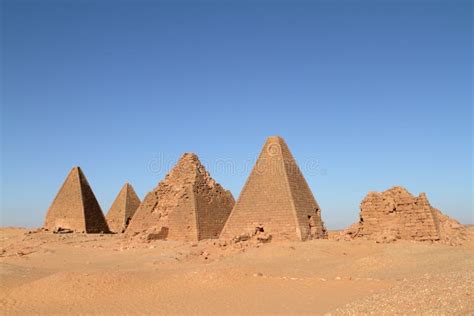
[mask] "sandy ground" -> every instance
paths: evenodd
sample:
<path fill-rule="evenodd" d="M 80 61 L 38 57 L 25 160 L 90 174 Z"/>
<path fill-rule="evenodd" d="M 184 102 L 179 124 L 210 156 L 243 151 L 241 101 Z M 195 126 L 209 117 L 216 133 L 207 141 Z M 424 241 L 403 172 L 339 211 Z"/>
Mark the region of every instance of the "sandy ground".
<path fill-rule="evenodd" d="M 348 315 L 353 314 L 451 314 L 474 315 L 474 229 L 470 227 L 470 240 L 463 245 L 455 247 L 446 245 L 399 241 L 392 244 L 378 244 L 372 241 L 354 241 L 318 240 L 306 242 L 270 243 L 258 247 L 235 244 L 224 246 L 215 241 L 188 243 L 165 241 L 153 241 L 149 243 L 130 243 L 118 235 L 93 235 L 71 234 L 58 235 L 44 232 L 30 232 L 26 229 L 0 228 L 0 313 L 8 315 L 49 314 L 302 314 Z"/>

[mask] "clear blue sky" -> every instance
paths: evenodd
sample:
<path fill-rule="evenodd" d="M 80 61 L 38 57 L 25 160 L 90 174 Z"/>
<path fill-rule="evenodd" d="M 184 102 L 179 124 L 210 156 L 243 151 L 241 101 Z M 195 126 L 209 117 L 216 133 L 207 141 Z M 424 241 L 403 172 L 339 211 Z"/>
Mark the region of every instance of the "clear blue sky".
<path fill-rule="evenodd" d="M 382 191 L 394 185 L 402 185 L 415 194 L 426 192 L 433 206 L 465 223 L 473 223 L 472 114 L 472 30 L 473 10 L 472 1 L 389 1 L 80 1 L 54 0 L 38 1 L 2 0 L 1 12 L 2 34 L 2 174 L 1 225 L 41 226 L 47 209 L 72 166 L 81 165 L 105 213 L 125 181 L 132 183 L 141 198 L 157 184 L 183 152 L 195 152 L 209 168 L 213 177 L 237 197 L 250 171 L 247 162 L 255 160 L 267 135 L 280 135 L 285 138 L 322 209 L 322 216 L 329 228 L 342 228 L 357 220 L 360 202 L 368 191 Z M 233 162 L 234 169 L 216 167 L 216 161 Z"/>

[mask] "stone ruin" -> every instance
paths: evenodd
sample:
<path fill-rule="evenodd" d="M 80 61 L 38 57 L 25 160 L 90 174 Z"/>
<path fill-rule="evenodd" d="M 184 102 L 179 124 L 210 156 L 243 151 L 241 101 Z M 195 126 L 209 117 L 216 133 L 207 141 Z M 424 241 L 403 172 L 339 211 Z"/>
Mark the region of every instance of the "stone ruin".
<path fill-rule="evenodd" d="M 100 233 L 117 232 L 126 232 L 128 236 L 137 236 L 149 240 L 156 239 L 190 241 L 219 238 L 223 241 L 237 243 L 264 243 L 274 240 L 304 240 L 320 238 L 327 238 L 327 232 L 321 217 L 321 210 L 295 161 L 283 139 L 277 136 L 268 138 L 236 204 L 231 193 L 213 180 L 195 154 L 185 153 L 176 165 L 154 190 L 148 193 L 142 204 L 131 185 L 125 183 L 108 213 L 106 220 L 89 184 L 81 169 L 77 166 L 71 170 L 47 212 L 44 229 L 59 233 L 75 232 Z M 383 192 L 370 192 L 360 204 L 360 220 L 336 237 L 348 239 L 361 238 L 375 240 L 379 242 L 391 242 L 397 239 L 442 242 L 454 245 L 461 244 L 468 236 L 463 225 L 443 214 L 437 209 L 431 206 L 425 194 L 415 197 L 402 187 L 395 187 Z"/>
<path fill-rule="evenodd" d="M 234 205 L 234 199 L 231 193 L 225 189 L 213 179 L 210 176 L 195 154 L 185 152 L 176 165 L 154 190 L 148 193 L 132 219 L 126 231 L 127 236 L 139 235 L 150 240 L 155 239 L 164 239 L 186 241 L 196 241 L 204 239 L 218 238 L 225 223 Z"/>
<path fill-rule="evenodd" d="M 47 213 L 44 225 L 44 229 L 56 232 L 74 232 L 97 233 L 107 233 L 109 230 L 106 220 L 92 190 L 85 176 L 79 167 L 73 167 L 55 198 Z"/>
<path fill-rule="evenodd" d="M 133 216 L 135 213 L 141 202 L 139 198 L 130 184 L 126 183 L 122 188 L 117 196 L 108 212 L 106 217 L 108 225 L 111 231 L 116 233 L 120 233 L 124 232 Z"/>
<path fill-rule="evenodd" d="M 236 241 L 247 240 L 254 237 L 265 242 L 269 239 L 278 240 L 305 240 L 319 238 L 327 238 L 327 233 L 321 217 L 321 210 L 285 142 L 281 137 L 274 136 L 268 138 L 225 226 L 221 235 L 222 239 L 232 239 Z"/>
<path fill-rule="evenodd" d="M 460 244 L 465 238 L 465 227 L 455 220 L 444 215 L 437 209 L 432 207 L 427 198 L 425 193 L 421 193 L 418 197 L 413 196 L 403 187 L 396 186 L 381 193 L 377 192 L 370 192 L 363 200 L 360 205 L 360 220 L 342 233 L 349 238 L 359 238 L 372 239 L 378 242 L 391 242 L 398 239 L 422 241 L 440 241 L 452 244 Z"/>

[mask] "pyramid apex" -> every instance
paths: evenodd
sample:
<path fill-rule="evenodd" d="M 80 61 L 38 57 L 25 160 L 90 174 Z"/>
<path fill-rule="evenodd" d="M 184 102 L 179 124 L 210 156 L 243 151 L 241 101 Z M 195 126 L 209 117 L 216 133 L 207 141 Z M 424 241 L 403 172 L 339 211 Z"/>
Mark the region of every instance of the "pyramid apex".
<path fill-rule="evenodd" d="M 131 185 L 128 181 L 123 185 L 123 189 L 129 190 L 133 190 L 134 191 L 132 184 Z"/>
<path fill-rule="evenodd" d="M 196 179 L 210 178 L 205 168 L 200 161 L 197 155 L 193 153 L 187 152 L 182 155 L 178 161 L 171 170 L 166 176 L 165 179 L 171 180 L 172 182 L 183 183 L 195 183 Z"/>
<path fill-rule="evenodd" d="M 282 136 L 275 135 L 274 136 L 270 136 L 267 138 L 267 142 L 280 142 L 285 140 L 281 137 Z"/>
<path fill-rule="evenodd" d="M 180 158 L 175 166 L 176 167 L 181 168 L 184 166 L 186 166 L 194 168 L 202 168 L 202 165 L 198 157 L 195 153 L 187 152 L 186 151 Z"/>
<path fill-rule="evenodd" d="M 267 151 L 270 156 L 277 157 L 281 157 L 282 154 L 285 148 L 287 148 L 286 142 L 284 140 L 281 136 L 276 135 L 268 137 L 263 147 L 265 151 Z M 290 159 L 294 158 L 288 157 L 286 158 Z"/>
<path fill-rule="evenodd" d="M 194 153 L 190 152 L 188 152 L 184 153 L 181 157 L 180 160 L 199 160 L 198 156 Z"/>
<path fill-rule="evenodd" d="M 73 166 L 69 172 L 68 177 L 75 176 L 81 177 L 81 175 L 83 175 L 82 169 L 78 166 Z"/>

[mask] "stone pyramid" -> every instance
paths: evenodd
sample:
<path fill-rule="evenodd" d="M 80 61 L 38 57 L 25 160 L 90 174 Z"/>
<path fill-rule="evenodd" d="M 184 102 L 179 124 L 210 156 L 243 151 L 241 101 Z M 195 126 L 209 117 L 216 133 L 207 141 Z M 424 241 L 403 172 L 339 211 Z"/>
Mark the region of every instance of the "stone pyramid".
<path fill-rule="evenodd" d="M 242 234 L 255 234 L 262 231 L 271 235 L 272 240 L 305 240 L 315 238 L 325 238 L 327 234 L 321 216 L 320 208 L 284 140 L 280 137 L 276 136 L 268 138 L 226 224 L 220 238 L 229 239 Z"/>
<path fill-rule="evenodd" d="M 227 191 L 210 176 L 195 154 L 185 153 L 165 178 L 158 185 L 154 190 L 147 194 L 131 221 L 126 231 L 127 235 L 141 234 L 149 239 L 163 239 L 193 241 L 218 237 L 234 205 L 234 200 L 231 193 Z"/>
<path fill-rule="evenodd" d="M 85 176 L 79 167 L 73 167 L 55 198 L 47 213 L 44 228 L 49 230 L 66 229 L 72 230 L 78 232 L 92 233 L 109 232 L 108 226 L 101 209 L 89 184 Z"/>
<path fill-rule="evenodd" d="M 109 228 L 113 232 L 119 233 L 124 232 L 130 221 L 135 213 L 141 202 L 139 198 L 130 184 L 126 183 L 122 188 L 117 196 L 108 212 L 106 217 Z"/>
<path fill-rule="evenodd" d="M 430 205 L 425 193 L 421 193 L 418 197 L 414 196 L 403 187 L 397 186 L 383 192 L 369 192 L 360 205 L 360 217 L 359 221 L 343 232 L 350 237 L 371 239 L 383 242 L 391 242 L 397 239 L 424 241 L 436 241 L 440 240 L 455 243 L 460 243 L 464 238 L 464 227 L 456 221 L 444 215 L 438 210 Z"/>

